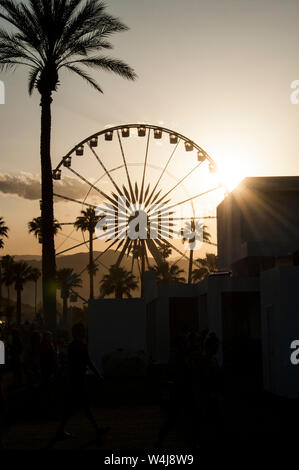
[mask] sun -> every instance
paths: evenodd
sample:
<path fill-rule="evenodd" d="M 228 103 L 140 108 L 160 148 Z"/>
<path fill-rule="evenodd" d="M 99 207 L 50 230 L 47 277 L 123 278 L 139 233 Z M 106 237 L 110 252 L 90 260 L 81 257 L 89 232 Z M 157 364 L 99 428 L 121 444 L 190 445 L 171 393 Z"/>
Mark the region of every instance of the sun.
<path fill-rule="evenodd" d="M 215 161 L 217 165 L 217 170 L 215 174 L 215 179 L 216 177 L 218 183 L 226 187 L 229 192 L 236 188 L 243 179 L 248 175 L 247 160 L 242 159 L 238 156 L 227 153 L 222 152 L 221 157 L 215 156 Z"/>
<path fill-rule="evenodd" d="M 236 166 L 234 165 L 230 165 L 226 164 L 224 167 L 218 166 L 218 171 L 217 169 L 219 183 L 223 184 L 230 191 L 231 191 L 236 188 L 239 184 L 245 177 L 245 173 L 242 169 L 234 167 Z"/>

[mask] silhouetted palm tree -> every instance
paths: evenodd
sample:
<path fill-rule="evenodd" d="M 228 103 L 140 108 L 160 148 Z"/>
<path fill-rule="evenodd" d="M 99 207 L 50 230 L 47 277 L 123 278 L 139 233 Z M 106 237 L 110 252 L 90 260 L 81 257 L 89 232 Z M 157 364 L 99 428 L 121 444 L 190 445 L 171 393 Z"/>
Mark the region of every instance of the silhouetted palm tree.
<path fill-rule="evenodd" d="M 56 285 L 55 281 L 56 271 L 54 237 L 53 189 L 51 155 L 51 112 L 52 94 L 59 88 L 59 72 L 64 68 L 82 78 L 96 90 L 102 93 L 100 86 L 86 71 L 84 67 L 109 71 L 133 81 L 136 77 L 132 68 L 122 61 L 103 55 L 101 51 L 113 48 L 108 38 L 114 34 L 128 29 L 120 20 L 106 13 L 105 4 L 99 0 L 34 0 L 15 2 L 11 0 L 0 0 L 0 17 L 11 25 L 13 29 L 0 29 L 0 70 L 11 68 L 21 65 L 29 68 L 29 95 L 36 88 L 41 96 L 41 166 L 42 188 L 42 225 L 43 241 L 42 254 L 43 302 L 45 319 L 48 327 L 56 328 Z"/>
<path fill-rule="evenodd" d="M 37 268 L 33 268 L 32 266 L 31 271 L 31 279 L 35 284 L 35 316 L 37 312 L 37 282 L 39 279 L 41 275 L 41 271 Z"/>
<path fill-rule="evenodd" d="M 93 239 L 96 227 L 98 223 L 102 217 L 96 215 L 94 208 L 89 208 L 81 211 L 81 216 L 78 216 L 74 224 L 75 228 L 84 232 L 89 232 L 89 263 L 88 267 L 90 282 L 90 299 L 94 299 L 94 279 L 95 271 L 94 273 L 93 250 Z"/>
<path fill-rule="evenodd" d="M 7 255 L 2 257 L 1 262 L 2 270 L 2 281 L 5 286 L 6 286 L 7 290 L 7 304 L 6 308 L 7 316 L 9 316 L 10 308 L 10 286 L 13 284 L 14 280 L 14 273 L 13 269 L 14 261 L 13 257 Z"/>
<path fill-rule="evenodd" d="M 1 250 L 4 246 L 4 243 L 3 238 L 7 238 L 9 229 L 8 228 L 5 224 L 3 217 L 0 217 L 0 248 Z M 2 310 L 2 267 L 0 262 L 0 310 Z"/>
<path fill-rule="evenodd" d="M 166 243 L 161 246 L 159 250 L 161 254 L 163 260 L 165 261 L 170 257 L 172 253 L 172 250 Z"/>
<path fill-rule="evenodd" d="M 153 267 L 151 269 L 156 272 L 157 277 L 157 281 L 163 283 L 184 283 L 185 279 L 182 275 L 185 271 L 181 269 L 176 264 L 172 264 L 172 266 L 169 262 L 165 261 L 161 263 L 160 264 Z"/>
<path fill-rule="evenodd" d="M 109 274 L 104 275 L 103 279 L 100 282 L 100 292 L 101 298 L 114 293 L 117 299 L 122 299 L 124 295 L 131 299 L 131 291 L 138 289 L 138 283 L 135 275 L 116 265 L 112 265 L 109 270 Z"/>
<path fill-rule="evenodd" d="M 42 234 L 42 217 L 35 217 L 37 218 L 33 218 L 29 223 L 28 221 L 28 231 L 29 233 L 33 233 L 35 237 L 41 241 L 43 239 Z M 58 221 L 55 218 L 54 221 L 53 234 L 56 235 L 62 228 Z"/>
<path fill-rule="evenodd" d="M 14 262 L 13 266 L 14 280 L 15 289 L 17 294 L 16 314 L 17 320 L 17 324 L 20 325 L 21 323 L 22 313 L 21 309 L 22 309 L 21 295 L 24 287 L 24 284 L 32 280 L 32 268 L 26 262 L 21 261 L 17 262 Z"/>
<path fill-rule="evenodd" d="M 65 327 L 67 320 L 68 304 L 68 300 L 70 296 L 72 289 L 76 287 L 82 287 L 82 281 L 79 274 L 74 273 L 72 268 L 63 268 L 57 271 L 57 277 L 58 287 L 61 292 L 61 297 L 63 300 L 63 324 Z"/>
<path fill-rule="evenodd" d="M 189 251 L 190 253 L 189 258 L 188 279 L 188 283 L 192 283 L 193 256 L 197 241 L 202 242 L 209 242 L 211 237 L 210 233 L 207 230 L 208 226 L 204 225 L 192 218 L 190 221 L 186 223 L 184 228 L 182 231 L 182 239 L 183 243 L 187 243 L 189 246 Z"/>
<path fill-rule="evenodd" d="M 5 224 L 3 217 L 0 217 L 0 248 L 2 248 L 4 247 L 4 243 L 3 238 L 7 238 L 8 237 L 8 233 L 9 229 Z"/>
<path fill-rule="evenodd" d="M 217 257 L 215 254 L 211 253 L 206 253 L 206 257 L 204 258 L 200 258 L 195 261 L 198 267 L 192 271 L 192 279 L 194 282 L 198 282 L 206 278 L 210 273 L 211 272 L 216 272 L 218 269 L 217 261 Z"/>

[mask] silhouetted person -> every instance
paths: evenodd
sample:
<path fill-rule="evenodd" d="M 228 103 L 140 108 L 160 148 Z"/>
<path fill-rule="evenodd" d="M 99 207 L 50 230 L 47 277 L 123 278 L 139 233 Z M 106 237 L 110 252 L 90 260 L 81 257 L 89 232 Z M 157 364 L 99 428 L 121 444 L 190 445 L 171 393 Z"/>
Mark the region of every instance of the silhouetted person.
<path fill-rule="evenodd" d="M 222 391 L 222 374 L 216 357 L 219 347 L 219 341 L 217 337 L 214 333 L 210 333 L 205 337 L 202 354 L 192 363 L 192 381 L 193 399 L 194 405 L 193 422 L 192 426 L 194 443 L 195 444 L 198 438 L 203 436 L 208 426 L 219 424 L 220 418 L 220 412 L 219 401 Z"/>
<path fill-rule="evenodd" d="M 56 371 L 57 367 L 57 356 L 55 347 L 53 342 L 53 338 L 51 332 L 45 332 L 40 346 L 40 364 L 42 384 L 48 385 L 51 379 L 54 375 Z"/>
<path fill-rule="evenodd" d="M 90 408 L 86 388 L 86 375 L 87 367 L 93 372 L 95 373 L 98 378 L 102 379 L 102 377 L 97 370 L 89 357 L 87 346 L 85 342 L 86 332 L 84 325 L 80 323 L 73 325 L 72 332 L 73 340 L 68 349 L 68 376 L 64 408 L 63 418 L 57 432 L 56 439 L 63 439 L 71 437 L 71 434 L 65 431 L 65 427 L 76 407 L 80 407 L 83 408 L 88 419 L 99 436 L 109 428 L 99 428 Z"/>
<path fill-rule="evenodd" d="M 16 388 L 22 384 L 22 371 L 21 358 L 23 350 L 23 346 L 18 329 L 14 328 L 11 335 L 10 354 L 10 365 L 13 376 L 13 387 Z"/>
<path fill-rule="evenodd" d="M 40 381 L 40 354 L 41 340 L 39 331 L 33 330 L 30 335 L 28 344 L 25 350 L 25 355 L 24 359 L 26 375 L 30 386 L 36 386 Z"/>
<path fill-rule="evenodd" d="M 0 365 L 0 451 L 3 447 L 3 440 L 2 442 L 3 434 L 3 430 L 5 423 L 5 403 L 3 389 L 3 379 L 4 365 Z M 0 329 L 0 340 L 4 342 L 4 337 Z"/>
<path fill-rule="evenodd" d="M 165 438 L 174 424 L 184 417 L 189 416 L 190 414 L 190 403 L 191 405 L 190 396 L 191 391 L 190 384 L 190 372 L 187 359 L 188 355 L 188 338 L 183 336 L 176 337 L 173 354 L 170 361 L 169 367 L 173 381 L 168 383 L 170 387 L 170 394 L 168 408 L 166 418 L 159 431 L 157 440 L 155 444 L 156 447 L 162 447 Z"/>

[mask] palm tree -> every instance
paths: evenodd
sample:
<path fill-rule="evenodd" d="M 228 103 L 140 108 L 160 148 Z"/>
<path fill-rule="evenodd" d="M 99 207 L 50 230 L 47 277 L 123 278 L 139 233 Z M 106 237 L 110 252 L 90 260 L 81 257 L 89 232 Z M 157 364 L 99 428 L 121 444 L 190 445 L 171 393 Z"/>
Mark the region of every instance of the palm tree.
<path fill-rule="evenodd" d="M 1 264 L 3 269 L 2 276 L 2 280 L 4 284 L 7 288 L 7 305 L 9 308 L 10 300 L 10 286 L 13 284 L 14 280 L 14 270 L 13 272 L 14 264 L 14 258 L 8 255 L 4 256 L 3 256 L 1 260 Z"/>
<path fill-rule="evenodd" d="M 101 94 L 102 89 L 83 67 L 109 71 L 132 81 L 137 77 L 132 68 L 122 61 L 101 54 L 103 50 L 111 49 L 113 45 L 107 40 L 114 34 L 128 29 L 120 20 L 108 14 L 104 3 L 99 0 L 29 0 L 17 2 L 10 0 L 0 0 L 0 18 L 8 23 L 13 29 L 0 29 L 0 69 L 14 69 L 18 64 L 29 68 L 29 95 L 36 88 L 41 97 L 41 137 L 40 141 L 42 198 L 42 229 L 43 237 L 42 254 L 43 304 L 46 323 L 49 328 L 56 328 L 56 285 L 55 281 L 56 271 L 54 233 L 53 189 L 51 155 L 51 113 L 52 93 L 56 92 L 60 83 L 59 78 L 60 71 L 64 68 L 82 78 Z"/>
<path fill-rule="evenodd" d="M 196 241 L 209 242 L 211 237 L 210 233 L 207 231 L 208 227 L 204 225 L 192 218 L 189 223 L 188 221 L 182 231 L 182 239 L 183 243 L 187 243 L 189 246 L 190 255 L 189 258 L 188 279 L 188 283 L 192 283 L 192 277 L 193 259 L 194 249 L 196 245 Z"/>
<path fill-rule="evenodd" d="M 37 268 L 33 268 L 32 266 L 31 271 L 31 279 L 35 284 L 35 316 L 37 312 L 37 282 L 41 276 L 41 271 Z"/>
<path fill-rule="evenodd" d="M 156 272 L 158 282 L 171 284 L 174 283 L 184 283 L 185 279 L 182 275 L 184 272 L 184 270 L 180 269 L 178 265 L 174 264 L 170 265 L 170 263 L 166 261 L 165 261 L 161 263 L 160 264 L 153 267 L 151 269 Z"/>
<path fill-rule="evenodd" d="M 93 208 L 89 208 L 81 211 L 81 216 L 78 216 L 74 224 L 75 229 L 84 232 L 88 231 L 89 235 L 89 262 L 88 267 L 90 282 L 90 299 L 94 299 L 94 276 L 95 274 L 93 258 L 93 239 L 96 227 L 99 221 L 101 220 L 102 216 L 97 216 Z"/>
<path fill-rule="evenodd" d="M 68 304 L 68 299 L 70 295 L 73 288 L 78 287 L 82 287 L 82 281 L 79 275 L 73 272 L 73 268 L 63 268 L 57 271 L 57 277 L 58 287 L 61 292 L 61 297 L 63 300 L 63 325 L 66 325 L 67 320 Z"/>
<path fill-rule="evenodd" d="M 124 295 L 131 299 L 131 291 L 138 289 L 138 283 L 135 275 L 116 265 L 112 265 L 109 270 L 109 274 L 104 275 L 103 279 L 100 282 L 100 292 L 101 298 L 111 294 L 115 293 L 115 298 L 122 299 Z"/>
<path fill-rule="evenodd" d="M 25 283 L 32 281 L 32 268 L 25 262 L 21 261 L 19 262 L 14 262 L 13 267 L 13 273 L 15 288 L 17 295 L 16 315 L 17 319 L 17 324 L 20 325 L 21 321 L 22 314 L 21 309 L 22 307 L 21 296 Z"/>
<path fill-rule="evenodd" d="M 42 234 L 42 217 L 35 217 L 37 218 L 33 218 L 29 223 L 28 221 L 28 231 L 29 233 L 33 233 L 36 238 L 40 240 L 42 240 L 43 239 Z M 62 228 L 58 221 L 55 218 L 53 222 L 54 223 L 53 228 L 53 235 L 56 235 Z"/>
<path fill-rule="evenodd" d="M 4 247 L 4 244 L 3 237 L 6 238 L 8 237 L 8 233 L 9 229 L 8 228 L 5 224 L 3 217 L 0 217 L 0 249 Z"/>
<path fill-rule="evenodd" d="M 8 236 L 8 228 L 5 224 L 3 217 L 0 217 L 0 248 L 1 250 L 4 246 L 3 236 L 5 238 L 9 237 Z M 2 310 L 2 267 L 0 262 L 0 310 Z"/>
<path fill-rule="evenodd" d="M 170 257 L 172 253 L 172 250 L 166 243 L 162 245 L 159 250 L 161 254 L 163 261 L 165 261 Z"/>
<path fill-rule="evenodd" d="M 193 270 L 192 275 L 192 279 L 194 282 L 198 282 L 206 278 L 210 273 L 210 272 L 214 272 L 217 271 L 218 267 L 217 262 L 217 256 L 213 253 L 206 253 L 206 257 L 204 258 L 200 258 L 196 260 L 197 268 Z"/>

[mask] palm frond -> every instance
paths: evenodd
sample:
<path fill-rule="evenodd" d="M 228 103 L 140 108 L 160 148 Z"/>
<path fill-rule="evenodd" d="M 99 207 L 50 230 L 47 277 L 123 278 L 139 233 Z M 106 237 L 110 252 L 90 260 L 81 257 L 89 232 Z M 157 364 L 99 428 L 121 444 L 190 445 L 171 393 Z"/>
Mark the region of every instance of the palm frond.
<path fill-rule="evenodd" d="M 98 92 L 103 93 L 102 89 L 100 87 L 94 79 L 84 71 L 78 67 L 77 67 L 73 65 L 67 65 L 66 68 L 76 74 L 82 78 L 94 88 L 98 91 Z"/>
<path fill-rule="evenodd" d="M 40 72 L 40 69 L 36 68 L 37 69 L 33 69 L 30 73 L 29 76 L 28 91 L 30 96 L 31 96 L 34 88 L 35 88 L 37 81 L 38 76 Z"/>
<path fill-rule="evenodd" d="M 89 67 L 98 68 L 115 73 L 129 80 L 136 80 L 137 76 L 133 69 L 124 62 L 118 59 L 114 59 L 106 56 L 100 57 L 95 57 L 80 59 L 66 63 L 65 65 L 80 64 L 84 65 Z"/>

